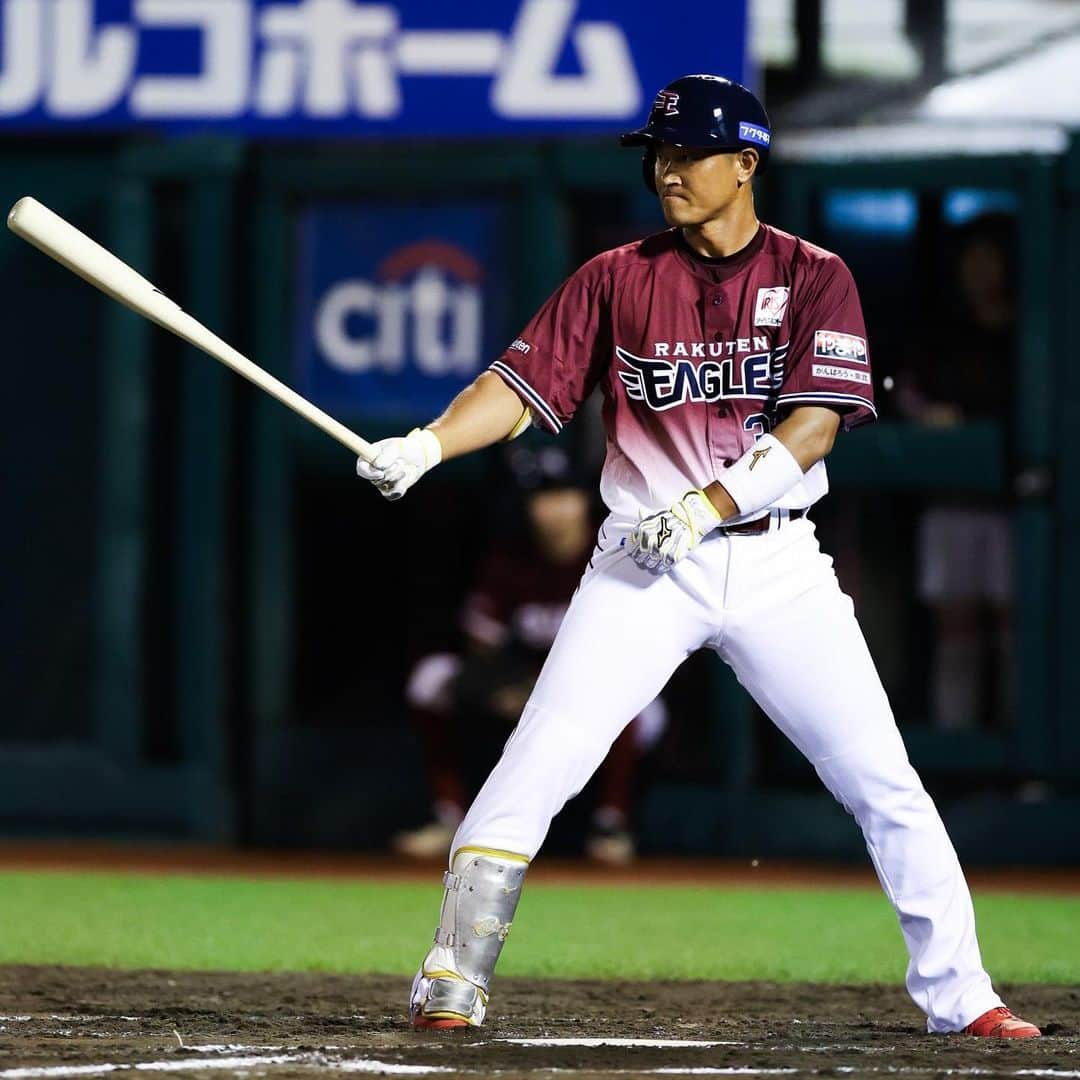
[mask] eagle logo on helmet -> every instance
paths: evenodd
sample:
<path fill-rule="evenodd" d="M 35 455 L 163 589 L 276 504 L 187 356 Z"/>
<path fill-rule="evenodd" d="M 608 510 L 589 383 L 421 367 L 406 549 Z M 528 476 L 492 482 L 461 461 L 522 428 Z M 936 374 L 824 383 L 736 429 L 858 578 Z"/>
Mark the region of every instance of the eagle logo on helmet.
<path fill-rule="evenodd" d="M 679 115 L 679 111 L 678 107 L 679 97 L 678 93 L 666 90 L 662 90 L 658 93 L 654 106 L 654 112 L 660 113 L 666 116 L 675 116 Z"/>

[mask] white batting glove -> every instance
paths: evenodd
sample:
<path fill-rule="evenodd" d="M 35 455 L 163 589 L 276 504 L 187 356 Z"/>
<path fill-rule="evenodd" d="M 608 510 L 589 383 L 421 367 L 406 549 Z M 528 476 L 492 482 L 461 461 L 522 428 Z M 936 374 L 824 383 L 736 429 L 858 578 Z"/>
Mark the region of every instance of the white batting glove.
<path fill-rule="evenodd" d="M 356 469 L 359 476 L 373 483 L 383 496 L 391 501 L 399 499 L 427 472 L 442 460 L 442 448 L 437 436 L 428 429 L 414 429 L 403 437 L 394 437 L 378 441 L 373 446 L 374 456 L 370 463 L 362 458 L 358 459 Z"/>
<path fill-rule="evenodd" d="M 721 524 L 722 519 L 703 491 L 695 489 L 687 493 L 669 509 L 644 517 L 630 533 L 628 541 L 629 554 L 640 567 L 661 573 L 666 572 L 698 545 L 706 534 Z"/>

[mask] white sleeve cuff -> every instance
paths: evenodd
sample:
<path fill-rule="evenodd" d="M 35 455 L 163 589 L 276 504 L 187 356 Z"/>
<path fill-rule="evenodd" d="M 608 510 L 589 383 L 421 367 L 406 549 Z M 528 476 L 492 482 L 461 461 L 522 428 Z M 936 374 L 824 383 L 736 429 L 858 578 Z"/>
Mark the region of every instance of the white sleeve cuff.
<path fill-rule="evenodd" d="M 415 429 L 424 457 L 424 470 L 427 471 L 433 468 L 442 461 L 442 445 L 436 434 L 428 428 Z"/>
<path fill-rule="evenodd" d="M 718 482 L 723 486 L 737 506 L 741 516 L 750 516 L 770 507 L 803 477 L 803 470 L 786 446 L 771 433 L 758 439 L 742 457 L 717 477 Z"/>

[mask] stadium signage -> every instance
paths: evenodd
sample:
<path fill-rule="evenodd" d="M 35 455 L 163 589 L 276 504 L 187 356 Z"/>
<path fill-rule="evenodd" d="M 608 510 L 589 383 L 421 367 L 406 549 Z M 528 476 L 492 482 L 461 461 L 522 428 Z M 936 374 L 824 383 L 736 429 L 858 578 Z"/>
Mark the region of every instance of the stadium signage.
<path fill-rule="evenodd" d="M 506 275 L 499 208 L 496 204 L 464 202 L 435 207 L 413 204 L 386 206 L 331 204 L 309 206 L 300 216 L 296 267 L 294 348 L 296 383 L 301 392 L 320 406 L 338 414 L 403 420 L 432 415 L 478 374 L 503 347 L 502 283 Z"/>
<path fill-rule="evenodd" d="M 359 0 L 0 0 L 0 129 L 214 128 L 259 134 L 450 135 L 574 129 L 608 130 L 639 118 L 645 95 L 685 70 L 718 70 L 742 78 L 746 0 L 727 0 L 702 11 L 705 24 L 688 40 L 673 20 L 657 19 L 654 5 L 623 0 L 490 0 L 462 6 L 427 0 L 370 3 Z"/>

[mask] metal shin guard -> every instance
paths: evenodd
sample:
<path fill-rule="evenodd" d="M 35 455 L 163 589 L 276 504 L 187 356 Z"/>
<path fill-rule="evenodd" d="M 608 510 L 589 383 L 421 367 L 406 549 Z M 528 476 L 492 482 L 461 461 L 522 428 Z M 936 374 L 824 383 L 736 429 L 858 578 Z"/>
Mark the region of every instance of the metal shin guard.
<path fill-rule="evenodd" d="M 464 848 L 455 853 L 451 870 L 444 875 L 445 893 L 434 942 L 412 986 L 411 1013 L 415 1027 L 480 1026 L 486 1012 L 490 980 L 510 928 L 528 865 L 525 857 L 503 852 Z"/>

